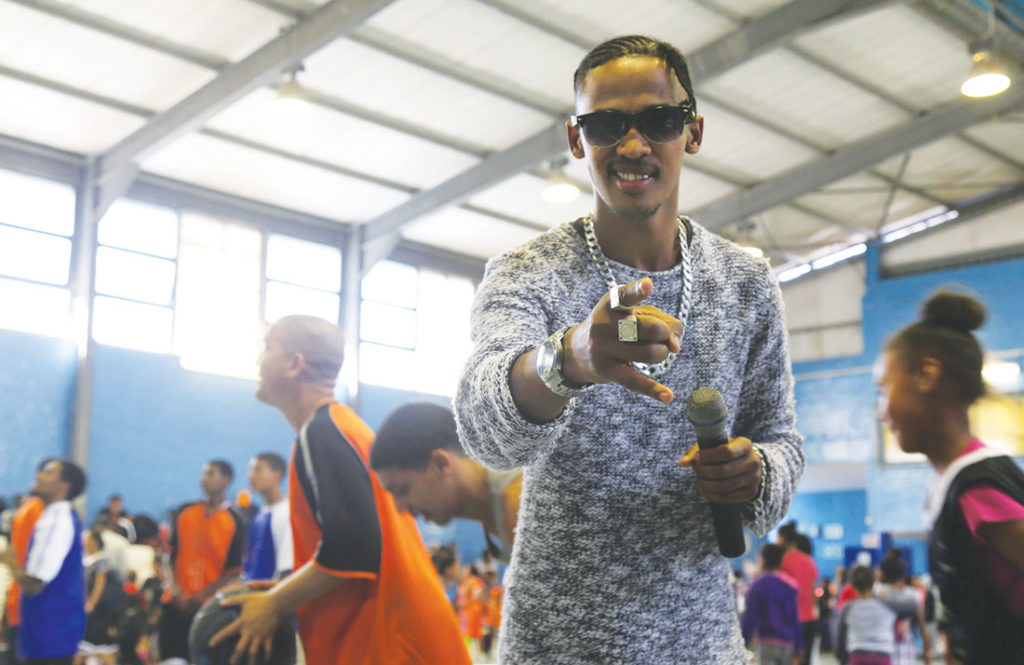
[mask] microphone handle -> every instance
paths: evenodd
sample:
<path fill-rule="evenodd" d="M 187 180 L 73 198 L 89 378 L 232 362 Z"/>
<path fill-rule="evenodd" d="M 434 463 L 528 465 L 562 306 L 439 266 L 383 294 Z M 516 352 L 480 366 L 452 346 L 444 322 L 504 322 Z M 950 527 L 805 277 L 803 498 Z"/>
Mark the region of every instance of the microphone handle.
<path fill-rule="evenodd" d="M 742 555 L 746 549 L 745 541 L 742 531 L 742 524 L 740 512 L 740 504 L 717 503 L 709 501 L 709 505 L 712 515 L 716 539 L 720 553 L 725 557 L 732 558 Z M 705 440 L 698 439 L 698 447 L 703 450 L 716 447 L 727 443 L 727 437 L 723 436 L 717 439 Z"/>

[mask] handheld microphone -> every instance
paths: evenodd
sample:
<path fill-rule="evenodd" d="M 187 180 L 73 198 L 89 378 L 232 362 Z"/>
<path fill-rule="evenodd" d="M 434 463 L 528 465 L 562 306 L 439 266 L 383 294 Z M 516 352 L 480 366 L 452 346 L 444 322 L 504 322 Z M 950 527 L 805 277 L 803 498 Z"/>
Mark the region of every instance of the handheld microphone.
<path fill-rule="evenodd" d="M 696 432 L 698 445 L 701 450 L 713 448 L 727 443 L 726 420 L 728 409 L 721 394 L 713 388 L 703 387 L 696 390 L 692 393 L 687 406 L 687 416 Z M 720 553 L 726 557 L 736 557 L 742 555 L 746 549 L 742 530 L 739 504 L 728 504 L 709 502 L 714 524 L 714 529 Z"/>

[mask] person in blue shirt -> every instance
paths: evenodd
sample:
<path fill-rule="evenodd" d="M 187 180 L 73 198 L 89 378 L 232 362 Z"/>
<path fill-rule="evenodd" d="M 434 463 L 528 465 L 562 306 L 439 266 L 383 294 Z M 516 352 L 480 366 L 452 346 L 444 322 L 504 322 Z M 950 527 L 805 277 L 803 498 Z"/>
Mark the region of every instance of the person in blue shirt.
<path fill-rule="evenodd" d="M 4 552 L 3 561 L 12 571 L 22 590 L 19 636 L 19 656 L 24 662 L 51 665 L 70 665 L 84 636 L 86 623 L 85 598 L 85 582 L 81 522 L 70 502 L 83 492 L 87 478 L 81 468 L 69 460 L 51 458 L 43 461 L 39 466 L 32 493 L 43 502 L 43 512 L 34 526 L 24 567 L 18 565 L 10 548 Z"/>
<path fill-rule="evenodd" d="M 265 505 L 250 524 L 247 548 L 243 566 L 243 577 L 246 582 L 269 580 L 277 580 L 287 575 L 293 569 L 293 556 L 292 537 L 288 500 L 282 491 L 281 484 L 287 468 L 285 460 L 278 454 L 271 452 L 263 452 L 253 458 L 250 464 L 249 481 L 251 489 L 262 496 Z"/>

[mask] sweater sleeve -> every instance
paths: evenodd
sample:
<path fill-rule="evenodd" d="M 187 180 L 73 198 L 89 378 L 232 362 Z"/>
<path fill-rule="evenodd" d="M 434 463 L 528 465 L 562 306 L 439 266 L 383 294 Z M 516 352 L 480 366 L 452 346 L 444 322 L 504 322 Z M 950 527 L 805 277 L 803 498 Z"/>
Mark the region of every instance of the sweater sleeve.
<path fill-rule="evenodd" d="M 758 293 L 765 294 L 760 305 L 745 369 L 739 404 L 741 409 L 734 423 L 734 431 L 743 432 L 759 447 L 765 458 L 769 473 L 768 484 L 762 499 L 744 505 L 742 513 L 746 526 L 762 537 L 786 515 L 805 467 L 805 455 L 802 447 L 803 439 L 797 430 L 791 366 L 788 351 L 788 335 L 785 325 L 783 300 L 779 285 L 766 264 L 762 264 L 755 284 Z"/>
<path fill-rule="evenodd" d="M 532 269 L 527 251 L 519 250 L 490 261 L 474 301 L 472 319 L 474 350 L 464 368 L 454 401 L 454 408 L 461 442 L 470 456 L 491 468 L 506 469 L 529 465 L 541 458 L 549 451 L 567 424 L 575 402 L 570 402 L 559 416 L 549 423 L 533 424 L 523 418 L 513 400 L 509 382 L 511 369 L 518 358 L 538 345 L 554 331 L 554 318 L 548 311 L 550 285 L 543 275 Z"/>

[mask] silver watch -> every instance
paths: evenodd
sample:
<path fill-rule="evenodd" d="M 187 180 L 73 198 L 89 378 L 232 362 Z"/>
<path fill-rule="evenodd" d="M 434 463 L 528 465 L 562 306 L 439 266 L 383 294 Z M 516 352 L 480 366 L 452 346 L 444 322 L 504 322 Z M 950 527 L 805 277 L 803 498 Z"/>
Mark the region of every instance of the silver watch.
<path fill-rule="evenodd" d="M 564 350 L 563 341 L 565 333 L 572 326 L 565 326 L 553 334 L 537 348 L 536 361 L 537 372 L 541 380 L 550 391 L 564 398 L 573 398 L 584 393 L 593 387 L 593 383 L 582 386 L 575 386 L 568 384 L 563 374 L 564 364 Z"/>

